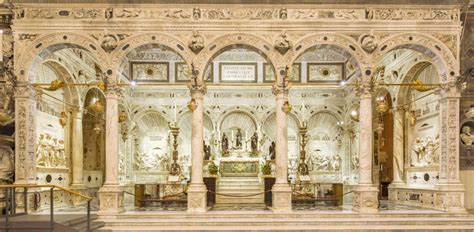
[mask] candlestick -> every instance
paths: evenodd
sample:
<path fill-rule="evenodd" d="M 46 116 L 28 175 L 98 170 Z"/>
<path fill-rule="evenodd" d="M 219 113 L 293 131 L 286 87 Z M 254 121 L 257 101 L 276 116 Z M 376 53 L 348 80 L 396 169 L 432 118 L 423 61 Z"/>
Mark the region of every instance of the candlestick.
<path fill-rule="evenodd" d="M 175 102 L 174 104 L 174 120 L 176 123 L 177 119 L 177 107 Z"/>

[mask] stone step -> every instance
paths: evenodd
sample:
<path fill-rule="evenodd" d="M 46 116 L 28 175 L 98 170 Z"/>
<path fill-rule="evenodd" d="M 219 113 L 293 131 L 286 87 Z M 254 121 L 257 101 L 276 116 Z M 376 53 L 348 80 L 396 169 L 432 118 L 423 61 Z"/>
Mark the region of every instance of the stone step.
<path fill-rule="evenodd" d="M 220 181 L 219 180 L 218 185 L 227 184 L 238 184 L 255 185 L 260 185 L 262 184 L 258 181 Z"/>
<path fill-rule="evenodd" d="M 231 204 L 235 205 L 244 204 L 257 204 L 262 203 L 264 202 L 264 198 L 253 198 L 249 197 L 245 198 L 234 198 L 230 197 L 228 198 L 225 197 L 221 198 L 216 198 L 216 204 Z"/>
<path fill-rule="evenodd" d="M 367 215 L 347 210 L 337 210 L 333 211 L 293 211 L 290 213 L 283 213 L 263 211 L 242 211 L 212 212 L 200 214 L 193 213 L 189 213 L 185 211 L 146 211 L 142 212 L 126 211 L 117 217 L 126 219 L 131 218 L 138 218 L 147 219 L 145 218 L 157 219 L 162 218 L 167 219 L 190 218 L 227 218 L 260 218 L 264 219 L 269 218 L 295 218 L 304 219 L 304 218 L 313 220 L 316 218 L 320 219 L 335 218 L 362 218 L 367 217 Z M 370 214 L 369 216 L 374 220 L 383 220 L 393 218 L 397 218 L 401 220 L 412 220 L 416 219 L 429 220 L 456 220 L 460 219 L 465 220 L 470 220 L 474 222 L 474 215 L 463 213 L 449 213 L 427 209 L 418 209 L 416 210 L 400 210 L 389 212 L 385 212 L 381 210 L 379 214 Z"/>
<path fill-rule="evenodd" d="M 280 219 L 244 218 L 234 218 L 230 219 L 220 218 L 203 218 L 197 219 L 193 218 L 171 219 L 148 219 L 136 218 L 133 220 L 127 219 L 129 220 L 112 219 L 106 220 L 106 227 L 111 226 L 156 226 L 167 228 L 170 226 L 197 226 L 195 225 L 206 226 L 220 227 L 224 226 L 229 227 L 233 226 L 238 227 L 244 226 L 263 227 L 278 225 L 285 226 L 299 226 L 303 225 L 310 226 L 314 228 L 321 228 L 321 226 L 335 227 L 340 226 L 366 226 L 366 228 L 373 228 L 377 226 L 391 226 L 395 225 L 402 226 L 420 226 L 424 225 L 437 226 L 446 225 L 445 229 L 453 229 L 457 226 L 467 229 L 474 229 L 474 222 L 471 218 L 465 219 L 432 219 L 428 220 L 421 218 L 411 218 L 411 220 L 407 220 L 407 218 L 386 218 L 382 220 L 375 220 L 368 216 L 360 218 L 345 218 L 319 219 L 321 218 L 305 219 L 294 218 Z"/>
<path fill-rule="evenodd" d="M 243 192 L 248 193 L 252 193 L 263 192 L 263 190 L 259 187 L 250 187 L 244 186 L 246 187 L 239 187 L 241 188 L 234 187 L 226 188 L 228 187 L 223 188 L 225 187 L 218 188 L 217 191 L 218 193 L 227 192 L 234 192 L 241 193 Z"/>

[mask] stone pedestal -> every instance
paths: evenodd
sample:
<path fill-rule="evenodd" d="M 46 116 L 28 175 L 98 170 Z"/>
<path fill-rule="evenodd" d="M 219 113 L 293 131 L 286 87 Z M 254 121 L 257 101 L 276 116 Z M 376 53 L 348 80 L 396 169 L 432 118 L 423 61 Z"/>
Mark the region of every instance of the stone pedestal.
<path fill-rule="evenodd" d="M 191 184 L 188 188 L 187 192 L 188 194 L 188 200 L 187 205 L 188 203 L 187 211 L 189 212 L 198 213 L 202 213 L 207 211 L 207 189 L 205 185 L 203 184 Z"/>
<path fill-rule="evenodd" d="M 125 211 L 124 205 L 123 204 L 124 194 L 123 189 L 119 186 L 109 186 L 105 185 L 98 190 L 99 200 L 99 210 L 98 214 L 102 216 L 111 215 L 115 215 Z"/>
<path fill-rule="evenodd" d="M 75 206 L 81 205 L 85 205 L 87 201 L 85 198 L 72 194 L 71 193 L 72 204 Z M 76 185 L 72 185 L 70 186 L 71 190 L 72 190 L 79 193 L 86 195 L 88 195 L 85 190 L 88 189 L 83 185 L 79 185 L 80 184 Z"/>
<path fill-rule="evenodd" d="M 465 213 L 467 212 L 464 206 L 464 191 L 465 193 L 464 185 L 461 183 L 455 184 L 452 183 L 448 184 L 437 184 L 436 187 L 439 191 L 436 195 L 435 204 L 436 208 L 443 210 L 447 212 L 458 213 Z"/>
<path fill-rule="evenodd" d="M 353 190 L 354 192 L 354 201 L 353 210 L 362 213 L 377 213 L 378 211 L 378 194 L 379 190 L 378 187 L 371 185 L 359 185 Z"/>
<path fill-rule="evenodd" d="M 278 183 L 273 186 L 272 191 L 272 211 L 275 212 L 291 212 L 292 210 L 292 192 L 291 187 L 287 184 L 278 184 Z"/>

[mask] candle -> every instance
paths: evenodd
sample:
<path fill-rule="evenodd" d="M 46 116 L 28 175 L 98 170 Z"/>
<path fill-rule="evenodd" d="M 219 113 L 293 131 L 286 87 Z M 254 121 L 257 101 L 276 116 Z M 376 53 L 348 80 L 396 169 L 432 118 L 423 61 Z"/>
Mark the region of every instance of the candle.
<path fill-rule="evenodd" d="M 177 107 L 175 102 L 173 107 L 174 109 L 174 122 L 178 121 L 177 120 Z"/>
<path fill-rule="evenodd" d="M 248 138 L 248 132 L 247 134 L 248 131 L 246 129 L 245 134 L 245 140 L 249 139 Z"/>
<path fill-rule="evenodd" d="M 303 118 L 305 114 L 305 105 L 303 100 L 302 105 L 302 110 L 301 108 L 302 116 Z"/>
<path fill-rule="evenodd" d="M 233 142 L 234 138 L 234 131 L 232 129 L 231 134 L 231 139 Z"/>

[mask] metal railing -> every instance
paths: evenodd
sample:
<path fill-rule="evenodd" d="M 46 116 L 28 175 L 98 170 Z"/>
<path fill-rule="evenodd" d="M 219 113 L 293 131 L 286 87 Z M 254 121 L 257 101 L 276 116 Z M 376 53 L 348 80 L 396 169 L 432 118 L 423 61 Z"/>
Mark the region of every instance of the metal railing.
<path fill-rule="evenodd" d="M 12 229 L 10 224 L 9 217 L 12 216 L 17 216 L 24 215 L 28 214 L 28 188 L 49 188 L 50 194 L 50 231 L 53 231 L 55 222 L 54 221 L 54 189 L 58 189 L 67 193 L 78 196 L 87 200 L 87 215 L 86 221 L 87 225 L 86 228 L 88 232 L 90 229 L 90 205 L 92 198 L 64 187 L 52 184 L 12 184 L 8 185 L 0 185 L 0 189 L 5 189 L 5 228 L 4 228 L 7 232 Z M 24 213 L 16 213 L 16 188 L 23 188 L 23 199 Z M 37 228 L 26 228 L 22 227 L 22 229 L 39 229 Z"/>

